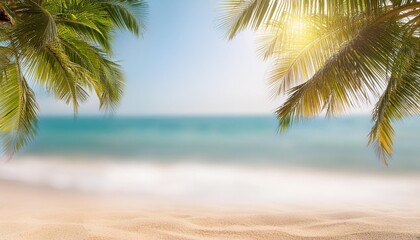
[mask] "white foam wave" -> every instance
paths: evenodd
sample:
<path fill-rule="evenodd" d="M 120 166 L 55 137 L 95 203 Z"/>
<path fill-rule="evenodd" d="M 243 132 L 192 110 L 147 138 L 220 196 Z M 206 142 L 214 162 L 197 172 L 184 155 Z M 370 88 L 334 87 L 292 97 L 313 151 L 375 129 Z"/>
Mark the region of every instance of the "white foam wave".
<path fill-rule="evenodd" d="M 129 193 L 198 201 L 214 201 L 234 203 L 267 203 L 271 204 L 309 202 L 315 204 L 326 204 L 337 203 L 346 204 L 377 203 L 397 205 L 405 204 L 409 198 L 410 202 L 420 202 L 420 177 L 386 176 L 376 175 L 374 176 L 323 172 L 306 169 L 296 169 L 276 167 L 254 167 L 185 163 L 166 164 L 149 162 L 86 161 L 82 159 L 72 161 L 67 159 L 44 159 L 32 157 L 30 158 L 19 158 L 0 165 L 0 179 L 18 182 L 30 185 L 45 186 L 60 189 L 68 189 L 91 192 L 112 193 Z"/>

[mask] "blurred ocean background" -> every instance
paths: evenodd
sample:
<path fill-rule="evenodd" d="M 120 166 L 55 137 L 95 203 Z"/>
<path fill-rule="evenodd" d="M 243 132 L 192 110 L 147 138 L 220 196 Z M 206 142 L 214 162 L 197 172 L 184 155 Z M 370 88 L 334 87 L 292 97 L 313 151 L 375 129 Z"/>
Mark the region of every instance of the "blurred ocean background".
<path fill-rule="evenodd" d="M 287 132 L 280 134 L 277 128 L 277 120 L 271 116 L 214 116 L 210 117 L 184 117 L 102 118 L 98 117 L 62 118 L 58 117 L 40 118 L 38 136 L 32 145 L 18 155 L 58 156 L 62 157 L 69 156 L 86 157 L 86 159 L 97 160 L 105 157 L 121 161 L 134 161 L 175 162 L 181 161 L 221 163 L 286 165 L 322 168 L 338 168 L 359 171 L 365 170 L 394 171 L 420 171 L 420 147 L 419 143 L 420 129 L 420 118 L 412 118 L 396 124 L 395 154 L 388 168 L 384 168 L 383 164 L 377 159 L 373 148 L 367 146 L 367 135 L 372 125 L 368 116 L 357 116 L 328 119 L 318 118 L 297 124 Z"/>
<path fill-rule="evenodd" d="M 397 206 L 409 206 L 406 199 L 420 200 L 420 147 L 419 143 L 420 127 L 419 118 L 412 118 L 396 124 L 395 153 L 387 168 L 377 157 L 372 147 L 367 146 L 367 135 L 372 124 L 368 116 L 355 116 L 330 119 L 318 118 L 297 124 L 285 133 L 278 133 L 277 120 L 272 116 L 205 116 L 199 117 L 84 117 L 77 118 L 59 117 L 44 117 L 40 119 L 37 139 L 12 159 L 0 165 L 0 179 L 27 185 L 92 192 L 140 194 L 144 196 L 161 196 L 174 199 L 239 203 L 295 203 L 300 202 L 319 204 L 343 203 L 348 204 L 386 203 Z"/>

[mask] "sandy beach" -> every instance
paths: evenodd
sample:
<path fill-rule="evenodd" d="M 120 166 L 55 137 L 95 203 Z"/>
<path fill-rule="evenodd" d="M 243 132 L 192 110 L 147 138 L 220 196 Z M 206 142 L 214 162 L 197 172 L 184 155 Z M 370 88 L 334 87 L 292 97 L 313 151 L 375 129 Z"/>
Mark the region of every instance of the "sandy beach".
<path fill-rule="evenodd" d="M 79 195 L 67 192 L 66 193 L 42 189 L 32 189 L 2 182 L 0 186 L 1 195 L 0 220 L 0 240 L 47 240 L 51 239 L 70 240 L 88 240 L 175 239 L 235 239 L 239 240 L 252 239 L 374 239 L 382 240 L 387 239 L 401 239 L 414 240 L 420 237 L 420 215 L 408 212 L 401 212 L 390 209 L 386 211 L 339 209 L 320 210 L 310 209 L 229 209 L 222 207 L 211 206 L 171 205 L 160 199 L 161 204 L 148 200 L 123 197 L 116 197 L 96 195 Z"/>
<path fill-rule="evenodd" d="M 121 193 L 78 191 L 52 188 L 7 181 L 0 181 L 0 240 L 47 240 L 51 239 L 70 240 L 121 240 L 144 239 L 168 240 L 179 239 L 191 240 L 212 239 L 233 239 L 237 240 L 254 239 L 292 239 L 367 239 L 371 240 L 398 239 L 416 240 L 420 235 L 420 203 L 417 191 L 407 196 L 407 192 L 414 191 L 418 180 L 410 180 L 411 187 L 407 182 L 384 178 L 377 181 L 359 180 L 370 189 L 374 189 L 375 183 L 383 181 L 390 189 L 388 199 L 385 195 L 383 201 L 372 198 L 373 202 L 365 201 L 360 204 L 352 203 L 352 199 L 346 202 L 339 198 L 328 200 L 329 196 L 325 195 L 325 191 L 335 190 L 326 183 L 334 178 L 324 176 L 326 182 L 321 182 L 320 177 L 316 178 L 309 176 L 308 188 L 314 187 L 313 181 L 323 185 L 326 190 L 317 189 L 325 198 L 322 205 L 321 197 L 312 202 L 308 195 L 300 204 L 292 201 L 274 202 L 267 201 L 251 204 L 243 199 L 227 202 L 213 200 L 207 201 L 198 200 L 188 201 L 180 197 L 135 193 L 131 192 Z M 356 191 L 361 185 L 343 185 L 343 192 Z M 179 167 L 152 172 L 157 176 L 176 171 Z M 216 185 L 220 182 L 232 184 L 220 175 L 211 179 Z M 222 171 L 215 167 L 208 173 L 213 177 Z M 196 180 L 197 187 L 210 187 L 202 182 Z M 240 179 L 243 185 L 235 185 L 234 188 L 244 188 L 247 183 Z M 254 180 L 260 175 L 245 174 Z M 240 178 L 238 172 L 230 171 L 236 178 Z M 337 177 L 337 181 L 340 185 L 344 180 Z M 278 179 L 277 184 L 287 191 Z M 398 182 L 399 186 L 392 186 L 391 182 Z M 398 190 L 402 194 L 398 198 L 390 195 L 398 195 Z M 279 191 L 272 184 L 273 192 Z M 378 185 L 378 192 L 385 188 Z M 229 170 L 225 170 L 224 175 L 229 175 Z M 205 174 L 198 172 L 205 180 Z M 17 164 L 20 169 L 26 169 L 21 165 Z M 295 172 L 297 178 L 302 176 Z M 248 193 L 250 198 L 254 194 Z"/>
<path fill-rule="evenodd" d="M 420 240 L 420 0 L 345 0 L 90 0 L 0 0 L 0 240 Z"/>

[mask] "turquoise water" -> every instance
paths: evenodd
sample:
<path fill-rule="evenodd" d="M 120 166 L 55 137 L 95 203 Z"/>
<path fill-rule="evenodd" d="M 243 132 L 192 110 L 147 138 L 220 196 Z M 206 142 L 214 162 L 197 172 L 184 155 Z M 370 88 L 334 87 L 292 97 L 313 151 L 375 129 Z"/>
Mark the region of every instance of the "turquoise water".
<path fill-rule="evenodd" d="M 338 168 L 359 170 L 398 171 L 420 171 L 420 146 L 418 142 L 420 133 L 420 118 L 409 119 L 395 125 L 397 133 L 395 140 L 395 154 L 388 168 L 384 168 L 383 164 L 377 159 L 373 148 L 367 146 L 367 137 L 371 124 L 369 116 L 348 117 L 332 119 L 315 119 L 296 125 L 286 133 L 278 134 L 276 118 L 269 116 L 239 116 L 237 117 L 146 117 L 138 118 L 130 117 L 122 118 L 80 117 L 76 119 L 60 117 L 44 117 L 39 121 L 38 138 L 18 155 L 84 156 L 88 159 L 96 160 L 106 158 L 121 161 L 147 161 L 178 162 L 182 161 L 222 163 L 300 166 L 324 168 Z"/>

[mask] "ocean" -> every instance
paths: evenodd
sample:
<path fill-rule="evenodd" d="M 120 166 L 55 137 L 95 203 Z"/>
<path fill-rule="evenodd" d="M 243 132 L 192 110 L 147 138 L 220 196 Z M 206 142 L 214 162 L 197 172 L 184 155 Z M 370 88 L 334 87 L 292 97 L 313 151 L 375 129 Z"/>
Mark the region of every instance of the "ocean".
<path fill-rule="evenodd" d="M 275 116 L 212 116 L 208 117 L 93 117 L 66 118 L 62 117 L 43 117 L 39 122 L 38 137 L 17 156 L 31 155 L 69 157 L 74 156 L 85 157 L 94 161 L 105 157 L 119 161 L 181 162 L 185 161 L 194 162 L 227 163 L 287 166 L 298 166 L 318 168 L 335 168 L 358 171 L 366 170 L 391 171 L 420 171 L 420 137 L 420 118 L 407 119 L 396 123 L 395 153 L 387 168 L 377 159 L 373 146 L 367 146 L 367 136 L 372 124 L 368 116 L 345 117 L 328 119 L 318 118 L 297 124 L 285 133 L 279 133 Z"/>
<path fill-rule="evenodd" d="M 75 119 L 60 117 L 44 117 L 40 119 L 37 138 L 11 160 L 0 164 L 0 180 L 25 185 L 86 192 L 139 195 L 143 198 L 155 197 L 171 201 L 218 202 L 238 205 L 283 206 L 289 204 L 339 204 L 350 205 L 365 204 L 371 206 L 379 203 L 395 207 L 403 205 L 408 208 L 420 199 L 420 147 L 418 143 L 420 131 L 419 117 L 396 123 L 395 153 L 387 168 L 376 156 L 374 148 L 367 146 L 367 135 L 372 124 L 367 116 L 356 116 L 331 119 L 318 118 L 297 124 L 286 133 L 279 134 L 276 119 L 270 116 L 212 116 L 206 117 L 81 117 Z"/>

